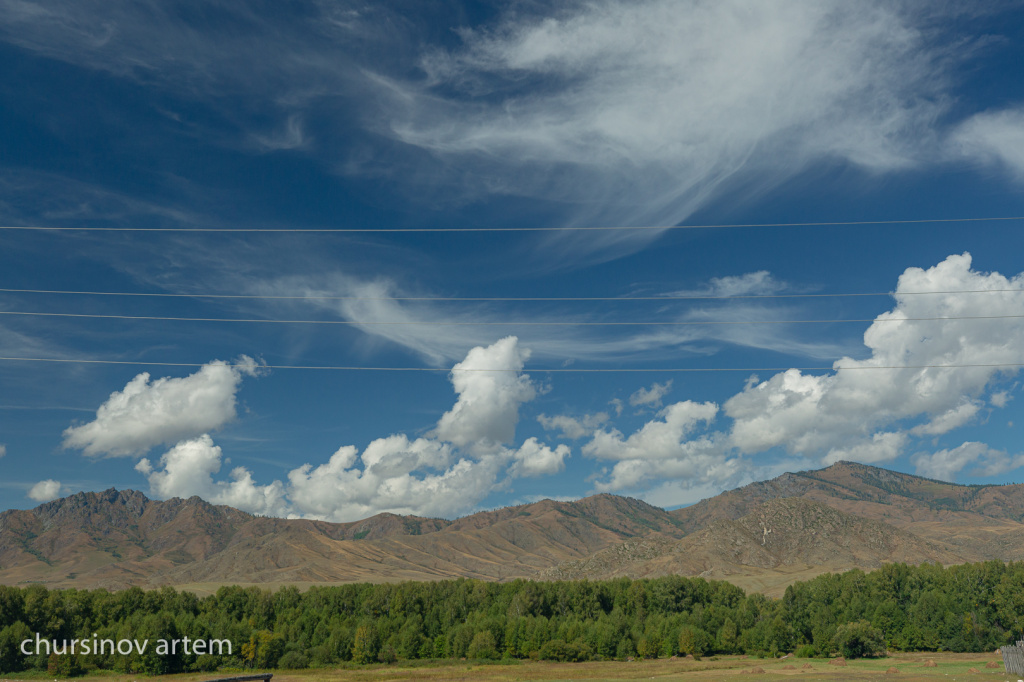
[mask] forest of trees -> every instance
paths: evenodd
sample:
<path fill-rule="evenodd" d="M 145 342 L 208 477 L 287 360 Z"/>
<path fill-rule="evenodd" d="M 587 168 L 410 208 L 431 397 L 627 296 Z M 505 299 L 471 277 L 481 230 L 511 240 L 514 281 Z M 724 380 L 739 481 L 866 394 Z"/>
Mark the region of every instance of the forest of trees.
<path fill-rule="evenodd" d="M 827 574 L 789 587 L 781 600 L 750 594 L 726 582 L 674 576 L 647 580 L 494 583 L 470 580 L 314 587 L 303 593 L 289 586 L 274 593 L 256 588 L 225 587 L 205 598 L 167 588 L 152 591 L 50 590 L 38 585 L 21 588 L 0 586 L 0 673 L 39 669 L 70 677 L 92 668 L 151 673 L 213 670 L 219 668 L 293 668 L 420 659 L 477 659 L 528 658 L 580 660 L 742 653 L 764 656 L 796 651 L 801 655 L 874 655 L 889 650 L 987 651 L 1024 637 L 1024 563 L 991 562 L 953 566 L 891 564 L 870 573 Z M 229 639 L 232 654 L 158 653 L 153 645 L 142 654 L 22 655 L 21 643 L 38 635 L 47 640 L 102 639 L 122 640 Z"/>

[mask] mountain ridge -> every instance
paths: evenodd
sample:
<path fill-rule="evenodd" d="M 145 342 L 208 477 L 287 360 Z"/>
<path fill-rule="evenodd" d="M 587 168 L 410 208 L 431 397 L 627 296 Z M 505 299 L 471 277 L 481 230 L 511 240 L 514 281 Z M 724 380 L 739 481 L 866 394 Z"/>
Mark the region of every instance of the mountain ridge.
<path fill-rule="evenodd" d="M 634 544 L 638 552 L 626 550 L 631 543 L 601 551 L 584 560 L 571 561 L 545 572 L 544 577 L 551 579 L 608 579 L 617 577 L 650 578 L 679 574 L 725 579 L 749 574 L 751 568 L 783 576 L 817 566 L 839 571 L 851 568 L 873 569 L 890 562 L 920 563 L 924 561 L 948 564 L 966 561 L 955 550 L 886 523 L 846 513 L 816 501 L 795 497 L 772 499 L 757 506 L 751 513 L 737 519 L 719 519 L 702 529 L 675 541 L 657 538 Z"/>
<path fill-rule="evenodd" d="M 225 506 L 213 505 L 197 497 L 154 501 L 137 491 L 106 490 L 100 493 L 80 493 L 30 509 L 0 512 L 0 583 L 42 582 L 58 587 L 78 586 L 120 588 L 137 585 L 225 583 L 339 582 L 470 577 L 494 580 L 531 576 L 541 569 L 656 529 L 681 536 L 678 524 L 666 511 L 636 500 L 603 494 L 571 502 L 546 501 L 474 514 L 452 521 L 386 513 L 349 523 L 260 517 Z"/>
<path fill-rule="evenodd" d="M 183 586 L 202 591 L 231 583 L 268 585 L 425 580 L 465 577 L 487 580 L 628 577 L 650 577 L 674 572 L 725 578 L 752 589 L 775 592 L 794 580 L 827 570 L 876 567 L 890 561 L 955 563 L 988 559 L 1024 560 L 1024 485 L 957 485 L 856 463 L 840 462 L 824 469 L 789 473 L 735 489 L 670 512 L 633 498 L 601 494 L 569 502 L 549 500 L 479 512 L 451 520 L 384 513 L 348 523 L 262 517 L 194 497 L 151 500 L 136 490 L 82 492 L 25 510 L 0 511 L 0 584 L 41 583 L 55 587 Z"/>

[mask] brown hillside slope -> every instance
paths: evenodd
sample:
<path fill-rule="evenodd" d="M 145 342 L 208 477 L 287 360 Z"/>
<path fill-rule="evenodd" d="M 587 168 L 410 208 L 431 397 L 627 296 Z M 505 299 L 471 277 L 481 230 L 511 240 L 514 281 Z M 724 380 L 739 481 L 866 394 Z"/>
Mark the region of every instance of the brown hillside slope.
<path fill-rule="evenodd" d="M 195 498 L 152 501 L 136 491 L 81 493 L 28 510 L 0 512 L 0 584 L 39 582 L 55 587 L 150 587 L 168 584 L 206 590 L 227 583 L 253 584 L 374 582 L 469 577 L 491 580 L 544 577 L 592 577 L 661 575 L 669 572 L 724 577 L 751 590 L 773 591 L 798 579 L 855 566 L 871 568 L 887 561 L 954 563 L 990 559 L 1024 559 L 1024 486 L 959 486 L 857 464 L 840 463 L 823 470 L 790 474 L 727 492 L 687 508 L 668 512 L 634 499 L 601 494 L 574 502 L 545 501 L 475 514 L 452 521 L 383 514 L 352 523 L 262 518 Z"/>
<path fill-rule="evenodd" d="M 585 556 L 633 537 L 657 530 L 681 538 L 677 520 L 665 511 L 636 500 L 604 495 L 569 503 L 549 501 L 472 515 L 453 522 L 385 514 L 347 524 L 256 517 L 227 507 L 210 505 L 198 498 L 152 501 L 136 491 L 106 491 L 102 493 L 81 493 L 28 510 L 0 512 L 0 584 L 39 582 L 58 587 L 109 587 L 245 583 L 389 581 L 410 579 L 427 580 L 455 577 L 502 579 L 530 576 L 566 560 Z"/>
<path fill-rule="evenodd" d="M 274 535 L 241 538 L 223 552 L 209 559 L 162 574 L 160 578 L 172 584 L 203 584 L 229 582 L 329 582 L 423 580 L 463 577 L 496 580 L 533 577 L 540 571 L 569 559 L 582 557 L 656 528 L 682 536 L 669 513 L 636 500 L 601 495 L 571 503 L 550 501 L 480 513 L 459 519 L 440 531 L 424 535 L 396 535 L 374 541 L 332 542 L 305 534 L 289 522 L 276 520 Z"/>
<path fill-rule="evenodd" d="M 1024 522 L 1024 485 L 967 486 L 937 481 L 852 462 L 840 462 L 825 469 L 784 474 L 774 479 L 753 483 L 701 501 L 691 506 L 671 512 L 689 533 L 715 520 L 740 518 L 767 500 L 790 497 L 803 497 L 817 500 L 838 508 L 849 507 L 866 516 L 889 519 L 901 523 L 917 521 L 984 517 Z"/>
<path fill-rule="evenodd" d="M 671 512 L 689 533 L 702 528 L 717 520 L 735 520 L 750 513 L 759 505 L 772 499 L 798 497 L 823 503 L 844 512 L 866 518 L 882 521 L 930 540 L 948 545 L 967 561 L 978 561 L 993 558 L 1008 560 L 1024 560 L 1024 485 L 965 486 L 932 480 L 861 464 L 841 462 L 821 470 L 784 474 L 772 480 L 754 483 L 702 501 L 689 507 Z"/>
<path fill-rule="evenodd" d="M 610 548 L 584 560 L 568 562 L 544 573 L 544 577 L 554 579 L 604 579 L 621 576 L 644 578 L 678 574 L 748 582 L 751 577 L 782 588 L 791 581 L 788 577 L 855 568 L 869 570 L 890 562 L 919 563 L 929 561 L 947 564 L 963 562 L 963 558 L 952 547 L 924 539 L 886 523 L 851 515 L 815 501 L 797 498 L 768 500 L 740 519 L 713 521 L 711 525 L 678 541 L 650 538 Z"/>

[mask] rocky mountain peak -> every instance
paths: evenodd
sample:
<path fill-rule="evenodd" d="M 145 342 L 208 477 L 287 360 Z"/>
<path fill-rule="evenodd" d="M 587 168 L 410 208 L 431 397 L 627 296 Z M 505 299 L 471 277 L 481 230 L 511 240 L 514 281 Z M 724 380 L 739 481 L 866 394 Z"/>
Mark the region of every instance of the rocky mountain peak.
<path fill-rule="evenodd" d="M 131 489 L 121 491 L 111 488 L 101 492 L 81 492 L 45 503 L 32 510 L 35 515 L 45 523 L 75 519 L 85 520 L 95 514 L 133 517 L 140 518 L 151 501 L 142 493 Z"/>

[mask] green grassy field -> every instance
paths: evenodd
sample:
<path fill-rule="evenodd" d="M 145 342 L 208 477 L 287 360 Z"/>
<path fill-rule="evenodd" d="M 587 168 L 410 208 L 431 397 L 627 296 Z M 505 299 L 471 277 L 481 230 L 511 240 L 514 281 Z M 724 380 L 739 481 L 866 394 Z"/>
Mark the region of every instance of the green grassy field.
<path fill-rule="evenodd" d="M 463 661 L 406 667 L 395 665 L 275 672 L 273 682 L 379 682 L 455 680 L 479 680 L 495 682 L 578 680 L 716 680 L 720 679 L 755 680 L 946 680 L 969 680 L 1016 681 L 1020 676 L 1005 674 L 1000 656 L 992 654 L 898 654 L 884 659 L 848 661 L 845 667 L 834 666 L 824 659 L 801 659 L 763 660 L 749 657 L 729 656 L 713 660 L 665 659 L 629 662 L 555 663 L 531 661 L 483 665 Z M 198 682 L 247 673 L 160 676 L 160 682 Z M 107 682 L 135 682 L 141 677 L 103 673 L 95 675 Z M 2 681 L 44 679 L 35 675 L 8 678 Z M 998 668 L 985 668 L 988 662 L 998 662 Z M 936 667 L 925 667 L 928 660 L 935 661 Z M 886 672 L 893 667 L 898 673 Z"/>

